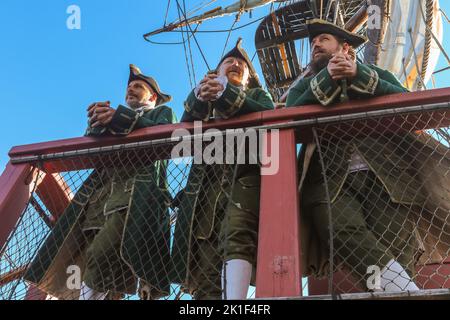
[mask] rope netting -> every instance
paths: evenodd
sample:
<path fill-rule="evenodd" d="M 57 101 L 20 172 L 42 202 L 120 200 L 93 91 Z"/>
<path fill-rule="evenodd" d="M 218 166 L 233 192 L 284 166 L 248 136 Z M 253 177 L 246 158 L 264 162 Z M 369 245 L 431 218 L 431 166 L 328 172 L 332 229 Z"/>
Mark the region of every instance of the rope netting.
<path fill-rule="evenodd" d="M 34 162 L 34 189 L 28 203 L 0 255 L 0 299 L 24 299 L 36 287 L 49 298 L 66 299 L 220 299 L 226 296 L 226 261 L 241 259 L 251 262 L 253 269 L 248 298 L 254 298 L 259 216 L 260 170 L 257 156 L 246 150 L 259 141 L 250 139 L 230 140 L 219 144 L 233 143 L 226 153 L 210 147 L 210 139 L 201 139 L 202 164 L 191 153 L 174 157 L 174 143 L 145 144 L 49 155 Z M 302 145 L 299 160 L 302 254 L 308 263 L 303 276 L 330 278 L 331 292 L 348 292 L 348 282 L 361 291 L 386 290 L 410 290 L 414 284 L 419 289 L 448 287 L 450 280 L 449 264 L 445 262 L 450 256 L 450 161 L 448 115 L 450 110 L 448 105 L 438 109 L 399 113 L 390 112 L 301 121 L 279 125 L 305 132 L 314 122 L 313 139 Z M 344 278 L 333 277 L 334 270 L 344 272 Z M 304 281 L 304 294 L 308 295 L 308 285 Z"/>
<path fill-rule="evenodd" d="M 399 291 L 449 287 L 450 280 L 448 260 L 450 256 L 450 133 L 448 125 L 448 113 L 439 110 L 395 116 L 391 115 L 346 121 L 314 129 L 315 144 L 307 147 L 311 152 L 309 167 L 302 186 L 302 215 L 315 231 L 314 236 L 318 243 L 316 250 L 324 255 L 319 268 L 330 277 L 329 291 L 343 293 L 349 290 L 384 290 Z M 342 270 L 341 276 L 333 280 L 333 271 Z M 427 130 L 417 130 L 417 128 L 435 128 Z"/>

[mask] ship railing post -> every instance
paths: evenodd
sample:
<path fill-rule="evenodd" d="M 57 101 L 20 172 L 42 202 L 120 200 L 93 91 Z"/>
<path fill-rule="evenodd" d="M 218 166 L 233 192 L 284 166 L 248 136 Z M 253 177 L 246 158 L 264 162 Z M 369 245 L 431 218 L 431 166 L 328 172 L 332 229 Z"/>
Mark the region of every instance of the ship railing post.
<path fill-rule="evenodd" d="M 274 143 L 278 144 L 279 155 L 270 157 L 278 159 L 278 170 L 273 174 L 261 174 L 260 211 L 256 288 L 256 298 L 285 297 L 298 297 L 302 295 L 302 284 L 300 250 L 299 217 L 299 209 L 297 187 L 297 158 L 295 134 L 294 129 L 281 129 L 277 135 L 272 131 L 265 133 L 266 137 L 263 140 L 271 154 Z"/>
<path fill-rule="evenodd" d="M 4 171 L 0 177 L 0 257 L 1 257 L 7 245 L 8 238 L 12 233 L 28 202 L 32 191 L 34 179 L 33 169 L 31 165 L 27 164 L 23 164 L 15 165 L 8 163 Z M 27 300 L 44 300 L 47 295 L 34 286 L 29 287 L 26 297 Z"/>

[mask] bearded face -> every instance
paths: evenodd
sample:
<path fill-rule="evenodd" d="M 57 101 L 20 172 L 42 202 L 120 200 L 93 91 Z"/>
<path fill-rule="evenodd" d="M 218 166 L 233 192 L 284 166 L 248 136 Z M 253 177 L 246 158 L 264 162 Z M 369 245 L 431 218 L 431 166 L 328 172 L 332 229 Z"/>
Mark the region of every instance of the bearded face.
<path fill-rule="evenodd" d="M 145 105 L 153 105 L 156 103 L 157 95 L 153 91 L 148 84 L 141 80 L 137 80 L 130 82 L 127 89 L 126 98 L 127 105 L 133 109 L 139 108 Z"/>
<path fill-rule="evenodd" d="M 326 53 L 319 53 L 313 60 L 312 58 L 311 65 L 310 63 L 311 68 L 315 74 L 319 73 L 320 71 L 328 66 L 328 64 L 332 57 L 332 54 Z"/>
<path fill-rule="evenodd" d="M 248 82 L 250 74 L 249 68 L 246 62 L 240 58 L 232 57 L 227 57 L 221 64 L 218 70 L 218 76 L 226 76 L 231 84 L 238 86 L 246 86 Z"/>
<path fill-rule="evenodd" d="M 312 39 L 311 45 L 311 61 L 310 65 L 314 73 L 320 72 L 323 68 L 327 67 L 328 64 L 333 55 L 337 53 L 342 52 L 343 47 L 336 37 L 330 34 L 321 34 Z"/>

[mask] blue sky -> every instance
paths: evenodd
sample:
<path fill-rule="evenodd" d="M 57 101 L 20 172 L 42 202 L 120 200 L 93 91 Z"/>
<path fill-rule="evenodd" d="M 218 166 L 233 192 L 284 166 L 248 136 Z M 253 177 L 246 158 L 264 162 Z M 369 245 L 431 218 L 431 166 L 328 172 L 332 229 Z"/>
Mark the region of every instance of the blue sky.
<path fill-rule="evenodd" d="M 3 122 L 0 128 L 0 173 L 8 161 L 7 153 L 12 146 L 81 136 L 86 126 L 86 107 L 93 101 L 110 100 L 114 106 L 123 102 L 129 62 L 136 64 L 147 74 L 154 76 L 159 82 L 162 89 L 173 95 L 174 99 L 170 105 L 180 119 L 183 100 L 191 89 L 185 63 L 183 46 L 164 46 L 149 44 L 142 39 L 143 34 L 162 25 L 167 4 L 166 0 L 133 0 L 129 1 L 85 0 L 59 0 L 23 1 L 1 0 L 0 8 L 0 99 Z M 198 39 L 211 66 L 215 66 L 222 52 L 227 33 L 199 34 Z M 257 24 L 232 33 L 228 47 L 232 47 L 239 35 L 245 39 L 244 46 L 252 57 L 254 53 L 254 32 Z M 81 8 L 81 30 L 70 30 L 66 27 L 67 7 L 74 4 Z M 228 29 L 234 18 L 222 18 L 203 24 L 202 29 Z M 207 69 L 194 45 L 195 68 L 198 80 Z M 447 72 L 437 77 L 437 87 L 450 86 Z M 179 32 L 154 39 L 161 41 L 179 41 L 181 37 Z M 444 37 L 444 47 L 450 51 L 450 31 L 448 23 L 444 21 L 444 29 L 448 35 Z M 440 1 L 444 11 L 450 14 L 450 2 Z M 253 16 L 258 17 L 267 12 L 267 8 L 254 11 Z M 186 0 L 188 7 L 207 1 Z M 243 16 L 239 25 L 247 23 L 250 18 Z M 441 55 L 439 67 L 446 66 L 446 62 Z M 169 20 L 175 20 L 173 4 Z M 235 1 L 221 1 L 221 6 Z"/>

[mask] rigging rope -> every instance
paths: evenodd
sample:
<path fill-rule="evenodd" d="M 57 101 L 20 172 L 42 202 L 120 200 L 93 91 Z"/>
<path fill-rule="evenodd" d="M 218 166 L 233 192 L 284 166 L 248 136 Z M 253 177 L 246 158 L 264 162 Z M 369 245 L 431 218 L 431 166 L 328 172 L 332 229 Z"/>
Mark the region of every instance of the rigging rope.
<path fill-rule="evenodd" d="M 208 70 L 212 70 L 211 69 L 204 54 L 198 41 L 190 25 L 188 23 L 187 26 L 192 34 L 193 37 L 204 61 L 208 69 Z M 181 10 L 181 11 L 183 14 L 185 20 L 187 20 L 187 18 L 186 14 L 181 7 L 178 0 L 176 0 L 177 5 Z"/>
<path fill-rule="evenodd" d="M 165 27 L 167 23 L 167 19 L 170 7 L 171 0 L 168 0 L 168 3 L 166 12 L 164 21 L 164 25 Z"/>
<path fill-rule="evenodd" d="M 434 0 L 427 0 L 426 5 L 426 19 L 424 19 L 424 23 L 427 25 L 425 36 L 425 42 L 423 54 L 423 59 L 422 63 L 421 76 L 422 79 L 425 79 L 428 66 L 429 62 L 432 39 L 431 31 L 433 26 L 433 10 Z M 418 84 L 418 88 L 420 91 L 421 87 L 421 83 Z M 422 16 L 423 18 L 423 13 Z"/>
<path fill-rule="evenodd" d="M 183 42 L 184 52 L 186 64 L 188 72 L 191 89 L 193 88 L 193 84 L 191 74 L 189 63 L 189 62 L 186 45 L 186 41 L 184 38 L 184 32 L 182 32 L 182 36 Z M 180 8 L 178 8 L 178 14 L 181 19 L 181 17 Z M 188 37 L 189 39 L 189 35 L 188 33 Z M 182 30 L 184 31 L 183 27 Z"/>
<path fill-rule="evenodd" d="M 236 24 L 240 19 L 240 17 L 241 13 L 239 12 L 236 16 L 236 17 L 230 29 L 229 30 L 225 43 L 221 57 L 223 57 L 225 53 L 227 47 L 231 34 L 233 31 L 233 29 Z"/>
<path fill-rule="evenodd" d="M 197 82 L 196 80 L 195 69 L 194 62 L 192 54 L 192 51 L 190 39 L 188 36 L 188 45 L 190 57 L 192 71 L 194 83 L 194 86 Z M 183 0 L 183 4 L 184 12 L 186 12 L 186 9 L 185 0 Z M 192 84 L 191 87 L 193 87 Z M 195 34 L 194 32 L 193 35 Z"/>

